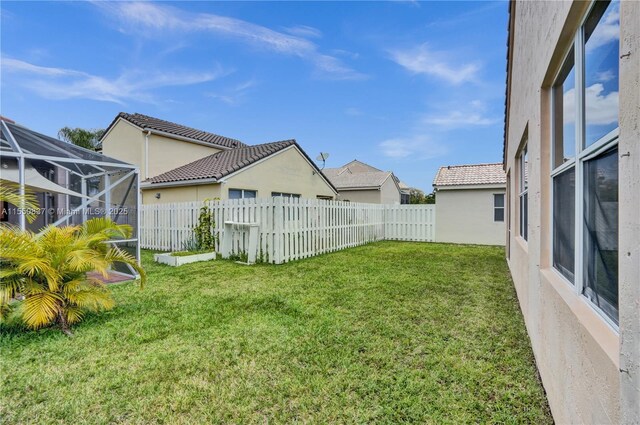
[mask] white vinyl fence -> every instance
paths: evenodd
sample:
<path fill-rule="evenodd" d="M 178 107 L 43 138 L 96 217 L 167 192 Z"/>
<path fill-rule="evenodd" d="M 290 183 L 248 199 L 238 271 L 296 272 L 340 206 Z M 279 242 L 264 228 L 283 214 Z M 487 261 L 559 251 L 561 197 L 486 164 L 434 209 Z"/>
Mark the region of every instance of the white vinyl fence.
<path fill-rule="evenodd" d="M 339 250 L 381 240 L 392 240 L 432 242 L 435 238 L 435 205 L 388 205 L 366 204 L 310 199 L 276 197 L 268 199 L 246 199 L 206 202 L 207 207 L 211 208 L 216 225 L 214 231 L 218 239 L 219 247 L 224 237 L 231 237 L 232 252 L 236 254 L 247 253 L 249 230 L 244 224 L 258 224 L 258 240 L 256 256 L 258 260 L 277 264 Z M 193 239 L 193 228 L 197 225 L 200 209 L 205 203 L 201 202 L 187 202 L 150 205 L 143 205 L 141 210 L 140 241 L 142 248 L 166 251 L 184 250 Z M 225 222 L 227 230 L 231 235 L 225 235 Z"/>

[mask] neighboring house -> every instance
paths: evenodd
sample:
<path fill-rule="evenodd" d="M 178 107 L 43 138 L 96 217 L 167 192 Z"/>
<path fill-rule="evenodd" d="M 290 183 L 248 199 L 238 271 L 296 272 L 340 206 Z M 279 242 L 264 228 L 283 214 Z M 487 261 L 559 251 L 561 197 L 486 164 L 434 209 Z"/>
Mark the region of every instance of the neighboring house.
<path fill-rule="evenodd" d="M 336 188 L 339 194 L 338 199 L 344 201 L 363 203 L 390 204 L 399 204 L 401 200 L 401 192 L 398 184 L 399 180 L 394 176 L 392 172 L 380 170 L 357 160 L 355 160 L 338 168 L 325 168 L 323 171 L 326 176 Z"/>
<path fill-rule="evenodd" d="M 145 180 L 220 151 L 224 151 L 247 146 L 238 140 L 199 130 L 137 113 L 133 114 L 120 112 L 106 130 L 101 140 L 101 148 L 103 154 L 137 165 L 141 174 L 141 180 Z"/>
<path fill-rule="evenodd" d="M 281 196 L 329 199 L 334 199 L 337 194 L 336 190 L 298 144 L 292 140 L 249 146 L 237 140 L 198 130 L 139 114 L 120 113 L 108 128 L 102 140 L 103 153 L 137 164 L 145 178 L 140 186 L 143 204 L 195 201 L 215 198 L 227 199 Z"/>
<path fill-rule="evenodd" d="M 411 204 L 411 195 L 413 194 L 419 196 L 424 196 L 424 191 L 414 187 L 411 187 L 402 181 L 398 179 L 398 185 L 400 189 L 401 195 L 401 204 Z"/>
<path fill-rule="evenodd" d="M 604 1 L 510 2 L 504 164 L 507 175 L 508 234 L 506 254 L 537 364 L 556 423 L 640 423 L 640 15 L 640 1 Z"/>
<path fill-rule="evenodd" d="M 336 196 L 337 192 L 317 167 L 294 140 L 290 140 L 238 148 L 219 152 L 151 178 L 141 184 L 144 203 L 160 203 L 202 200 L 210 198 L 230 199 L 271 197 L 275 196 L 332 199 Z"/>
<path fill-rule="evenodd" d="M 462 243 L 492 245 L 505 245 L 505 201 L 506 177 L 501 164 L 484 164 L 449 166 L 441 167 L 438 171 L 433 182 L 434 190 L 436 194 L 436 241 L 441 242 Z"/>

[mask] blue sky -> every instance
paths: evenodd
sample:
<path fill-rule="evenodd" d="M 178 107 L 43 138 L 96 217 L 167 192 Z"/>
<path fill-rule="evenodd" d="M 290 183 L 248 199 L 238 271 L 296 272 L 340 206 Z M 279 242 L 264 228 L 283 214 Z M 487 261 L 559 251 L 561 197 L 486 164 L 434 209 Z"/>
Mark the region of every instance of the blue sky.
<path fill-rule="evenodd" d="M 438 166 L 469 163 L 500 162 L 502 157 L 507 11 L 507 2 L 158 2 L 154 3 L 58 2 L 1 2 L 1 114 L 38 131 L 54 136 L 61 127 L 105 128 L 119 111 L 139 112 L 242 140 L 250 145 L 295 137 L 312 158 L 322 151 L 331 153 L 326 167 L 336 167 L 356 158 L 397 174 L 404 182 L 428 191 Z"/>

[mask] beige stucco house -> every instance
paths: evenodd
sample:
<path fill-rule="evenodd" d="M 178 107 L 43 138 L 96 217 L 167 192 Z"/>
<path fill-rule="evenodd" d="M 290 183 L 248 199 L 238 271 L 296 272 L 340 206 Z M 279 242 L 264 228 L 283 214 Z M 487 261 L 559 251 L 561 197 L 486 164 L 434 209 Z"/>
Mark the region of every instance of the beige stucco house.
<path fill-rule="evenodd" d="M 138 165 L 142 176 L 141 190 L 143 204 L 195 201 L 210 199 L 262 198 L 276 196 L 330 199 L 336 198 L 337 191 L 294 139 L 290 140 L 250 146 L 233 139 L 140 114 L 119 113 L 102 137 L 102 150 L 104 154 Z"/>
<path fill-rule="evenodd" d="M 324 173 L 338 191 L 338 200 L 362 203 L 389 204 L 399 204 L 401 200 L 401 190 L 399 186 L 399 180 L 389 171 L 383 171 L 360 161 L 354 160 L 338 168 L 327 168 L 323 170 Z"/>
<path fill-rule="evenodd" d="M 560 1 L 556 2 L 512 1 L 510 5 L 504 163 L 507 180 L 507 258 L 537 363 L 556 423 L 640 424 L 640 1 Z"/>
<path fill-rule="evenodd" d="M 493 245 L 505 245 L 505 201 L 506 177 L 501 164 L 475 164 L 440 167 L 433 181 L 433 186 L 436 193 L 436 242 L 442 242 Z"/>

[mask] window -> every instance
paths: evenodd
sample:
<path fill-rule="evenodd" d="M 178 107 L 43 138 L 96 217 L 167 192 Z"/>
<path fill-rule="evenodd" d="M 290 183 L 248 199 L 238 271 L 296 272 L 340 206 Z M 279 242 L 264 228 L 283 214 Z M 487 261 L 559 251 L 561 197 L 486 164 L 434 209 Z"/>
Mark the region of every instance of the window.
<path fill-rule="evenodd" d="M 271 195 L 272 197 L 276 197 L 295 198 L 300 198 L 300 194 L 295 194 L 276 192 L 272 192 Z"/>
<path fill-rule="evenodd" d="M 520 225 L 519 234 L 525 241 L 528 240 L 528 169 L 527 171 L 528 163 L 528 155 L 526 141 L 518 159 L 519 165 L 519 197 Z"/>
<path fill-rule="evenodd" d="M 506 203 L 507 227 L 507 231 L 506 250 L 507 258 L 510 259 L 510 252 L 511 230 L 511 196 L 512 198 L 511 189 L 511 170 L 509 169 L 506 176 Z"/>
<path fill-rule="evenodd" d="M 618 153 L 617 149 L 618 121 L 619 1 L 596 1 L 587 18 L 575 37 L 572 47 L 552 89 L 552 179 L 553 200 L 552 213 L 552 266 L 573 285 L 576 292 L 583 295 L 612 323 L 618 324 Z"/>
<path fill-rule="evenodd" d="M 493 194 L 494 208 L 494 222 L 504 222 L 505 212 L 505 194 Z"/>
<path fill-rule="evenodd" d="M 572 283 L 574 282 L 575 244 L 575 168 L 570 168 L 553 177 L 553 211 L 552 242 L 554 247 L 553 252 L 553 266 Z"/>
<path fill-rule="evenodd" d="M 249 199 L 256 198 L 257 192 L 253 190 L 235 189 L 229 189 L 229 199 Z"/>

